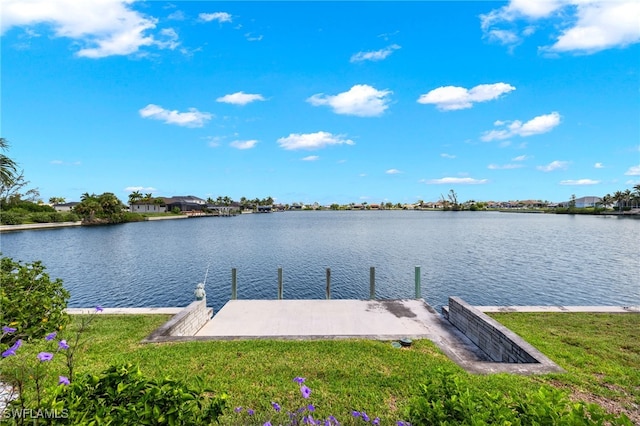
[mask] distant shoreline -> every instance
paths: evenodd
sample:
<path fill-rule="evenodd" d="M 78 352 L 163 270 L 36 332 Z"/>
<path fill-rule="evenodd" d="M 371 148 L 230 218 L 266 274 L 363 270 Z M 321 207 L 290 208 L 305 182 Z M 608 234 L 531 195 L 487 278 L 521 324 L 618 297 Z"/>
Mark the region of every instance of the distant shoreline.
<path fill-rule="evenodd" d="M 15 225 L 0 225 L 0 233 L 27 230 L 36 230 L 81 226 L 96 226 L 94 225 L 83 225 L 83 221 L 75 221 L 73 222 L 65 222 L 43 223 L 35 223 Z M 148 217 L 143 221 L 171 220 L 176 219 L 187 219 L 187 216 L 157 216 L 155 217 Z"/>
<path fill-rule="evenodd" d="M 67 227 L 84 226 L 96 226 L 94 225 L 83 225 L 82 221 L 76 221 L 74 222 L 36 223 L 15 225 L 0 225 L 0 233 L 21 231 L 26 230 L 34 230 L 51 229 Z M 522 213 L 549 214 L 579 215 L 608 216 L 640 218 L 640 213 L 636 212 L 611 212 L 594 214 L 592 213 L 563 213 L 547 212 L 539 210 L 532 210 L 504 209 L 499 210 L 487 210 L 502 213 Z M 146 217 L 143 221 L 173 220 L 180 219 L 188 219 L 189 217 L 185 215 L 176 215 L 174 216 L 154 216 Z M 427 209 L 419 210 L 405 210 L 408 211 L 427 211 L 440 212 L 444 210 L 435 210 Z M 379 211 L 377 210 L 354 210 L 357 211 Z"/>

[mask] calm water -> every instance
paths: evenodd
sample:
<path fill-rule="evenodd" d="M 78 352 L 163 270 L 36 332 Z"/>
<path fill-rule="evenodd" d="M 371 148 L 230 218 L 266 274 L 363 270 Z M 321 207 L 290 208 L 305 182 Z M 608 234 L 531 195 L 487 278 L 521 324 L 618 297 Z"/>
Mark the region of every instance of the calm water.
<path fill-rule="evenodd" d="M 610 217 L 464 212 L 365 211 L 360 212 L 296 212 L 244 215 L 231 218 L 208 218 L 146 222 L 103 227 L 89 227 L 7 233 L 0 236 L 2 254 L 23 261 L 43 260 L 52 278 L 61 278 L 71 294 L 70 307 L 81 307 L 99 304 L 109 307 L 185 306 L 192 301 L 195 285 L 204 279 L 206 268 L 210 265 L 206 284 L 208 304 L 218 310 L 230 297 L 231 267 L 238 269 L 238 297 L 242 299 L 272 299 L 277 297 L 277 267 L 282 266 L 284 273 L 284 297 L 290 299 L 325 297 L 325 268 L 332 268 L 332 298 L 369 298 L 369 266 L 376 266 L 377 297 L 382 298 L 409 298 L 414 296 L 414 266 L 422 266 L 422 296 L 434 306 L 446 305 L 448 296 L 460 296 L 472 304 L 485 305 L 640 305 L 640 220 Z"/>

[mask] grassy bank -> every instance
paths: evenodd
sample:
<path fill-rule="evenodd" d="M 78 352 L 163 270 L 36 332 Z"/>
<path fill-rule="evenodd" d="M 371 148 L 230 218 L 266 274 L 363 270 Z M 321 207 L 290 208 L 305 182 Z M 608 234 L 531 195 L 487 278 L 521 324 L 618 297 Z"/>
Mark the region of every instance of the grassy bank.
<path fill-rule="evenodd" d="M 194 383 L 196 374 L 202 376 L 209 388 L 229 394 L 229 409 L 223 420 L 225 424 L 261 423 L 266 420 L 232 412 L 234 407 L 252 408 L 259 414 L 273 413 L 271 401 L 278 402 L 286 410 L 294 410 L 311 401 L 317 408 L 317 419 L 335 415 L 344 424 L 356 423 L 350 414 L 352 410 L 366 411 L 371 417 L 379 416 L 383 424 L 393 424 L 403 418 L 404 410 L 418 391 L 419 384 L 428 380 L 437 369 L 443 368 L 454 372 L 478 388 L 515 395 L 536 391 L 543 384 L 565 388 L 581 399 L 599 403 L 608 409 L 633 415 L 640 402 L 640 315 L 628 314 L 609 315 L 591 314 L 509 314 L 492 315 L 528 340 L 567 370 L 567 374 L 526 377 L 507 375 L 471 376 L 455 365 L 428 340 L 418 341 L 409 349 L 395 349 L 387 342 L 358 340 L 338 341 L 222 341 L 152 344 L 139 344 L 140 340 L 165 321 L 168 316 L 98 316 L 88 332 L 89 342 L 78 358 L 78 371 L 98 373 L 112 364 L 132 362 L 140 365 L 143 372 L 149 376 L 159 378 L 168 376 Z M 295 376 L 305 377 L 307 386 L 313 391 L 309 400 L 302 400 L 298 386 L 292 381 Z"/>
<path fill-rule="evenodd" d="M 576 399 L 597 403 L 614 412 L 625 411 L 632 414 L 636 424 L 640 424 L 640 314 L 624 314 L 560 313 L 556 314 L 542 313 L 495 313 L 490 315 L 511 329 L 567 370 L 568 374 L 539 376 L 532 379 L 570 390 Z"/>

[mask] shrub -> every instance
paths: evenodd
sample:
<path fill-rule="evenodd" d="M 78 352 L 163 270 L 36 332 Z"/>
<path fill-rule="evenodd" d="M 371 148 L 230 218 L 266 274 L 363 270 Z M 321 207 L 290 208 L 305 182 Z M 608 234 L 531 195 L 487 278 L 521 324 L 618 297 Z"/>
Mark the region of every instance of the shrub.
<path fill-rule="evenodd" d="M 8 210 L 10 211 L 0 211 L 0 223 L 4 225 L 19 225 L 25 222 L 25 216 L 17 212 Z"/>
<path fill-rule="evenodd" d="M 145 378 L 138 367 L 131 364 L 112 366 L 100 375 L 87 374 L 73 381 L 69 386 L 56 388 L 52 397 L 43 408 L 55 412 L 68 413 L 67 418 L 57 419 L 58 424 L 71 424 L 75 425 L 96 424 L 130 425 L 155 424 L 184 425 L 207 425 L 215 423 L 226 405 L 226 395 L 211 396 L 211 391 L 202 389 L 202 382 L 198 383 L 201 389 L 192 389 L 181 382 L 169 379 L 153 380 Z"/>
<path fill-rule="evenodd" d="M 65 311 L 70 296 L 68 291 L 64 289 L 62 279 L 51 280 L 45 269 L 44 265 L 39 261 L 27 263 L 16 262 L 7 257 L 1 257 L 0 262 L 0 313 L 0 324 L 7 324 L 18 329 L 19 333 L 3 336 L 0 342 L 5 343 L 11 343 L 21 338 L 40 338 L 51 332 L 60 330 L 68 323 L 69 318 Z"/>
<path fill-rule="evenodd" d="M 71 212 L 67 212 L 69 213 L 63 214 L 63 221 L 72 222 L 78 221 L 81 220 L 80 216 L 75 213 Z"/>
<path fill-rule="evenodd" d="M 52 222 L 51 217 L 51 213 L 43 212 L 37 212 L 35 213 L 31 213 L 29 216 L 31 220 L 32 221 L 36 223 L 47 223 Z"/>
<path fill-rule="evenodd" d="M 420 395 L 413 400 L 407 411 L 409 420 L 412 425 L 487 425 L 498 424 L 521 425 L 632 425 L 631 421 L 623 414 L 618 417 L 605 413 L 603 409 L 595 404 L 571 403 L 565 393 L 555 388 L 541 387 L 537 392 L 529 393 L 519 397 L 489 392 L 483 389 L 473 387 L 453 372 L 439 369 L 428 383 L 420 385 Z"/>

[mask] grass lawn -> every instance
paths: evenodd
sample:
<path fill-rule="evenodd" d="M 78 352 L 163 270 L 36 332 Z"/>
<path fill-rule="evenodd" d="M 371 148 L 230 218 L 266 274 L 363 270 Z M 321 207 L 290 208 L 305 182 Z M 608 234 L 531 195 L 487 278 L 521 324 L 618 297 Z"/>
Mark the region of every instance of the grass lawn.
<path fill-rule="evenodd" d="M 625 412 L 636 424 L 640 424 L 640 314 L 548 313 L 491 313 L 492 317 L 523 337 L 530 343 L 566 370 L 567 374 L 554 374 L 535 377 L 533 379 L 570 390 L 576 399 L 598 403 L 612 412 Z"/>
<path fill-rule="evenodd" d="M 316 419 L 334 415 L 344 424 L 364 424 L 351 417 L 351 410 L 366 411 L 372 419 L 379 415 L 382 424 L 392 424 L 403 419 L 404 410 L 423 382 L 439 367 L 454 371 L 470 383 L 483 389 L 516 395 L 534 391 L 545 384 L 565 388 L 581 400 L 600 403 L 604 407 L 618 412 L 623 411 L 636 422 L 640 395 L 640 315 L 630 314 L 603 315 L 597 314 L 531 314 L 509 313 L 491 315 L 519 334 L 568 371 L 564 374 L 525 377 L 505 374 L 485 376 L 469 375 L 452 362 L 429 340 L 415 341 L 410 349 L 395 349 L 387 342 L 360 340 L 302 341 L 223 341 L 147 344 L 138 342 L 169 318 L 162 315 L 111 316 L 98 314 L 87 333 L 88 343 L 78 355 L 75 371 L 98 373 L 112 364 L 131 362 L 139 365 L 147 376 L 177 378 L 195 385 L 195 375 L 201 375 L 210 389 L 229 394 L 228 412 L 221 421 L 225 424 L 263 424 L 273 412 L 271 401 L 277 402 L 286 410 L 294 410 L 312 402 L 316 407 Z M 308 400 L 302 399 L 298 385 L 292 381 L 295 376 L 306 377 L 305 383 L 313 392 Z M 239 406 L 256 410 L 256 417 L 251 418 L 232 410 Z"/>

